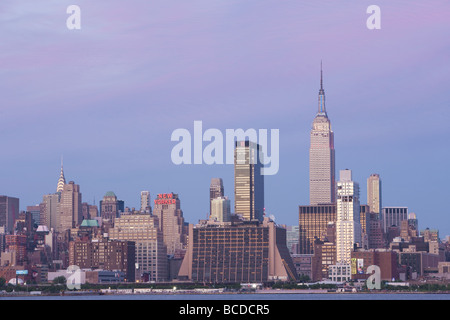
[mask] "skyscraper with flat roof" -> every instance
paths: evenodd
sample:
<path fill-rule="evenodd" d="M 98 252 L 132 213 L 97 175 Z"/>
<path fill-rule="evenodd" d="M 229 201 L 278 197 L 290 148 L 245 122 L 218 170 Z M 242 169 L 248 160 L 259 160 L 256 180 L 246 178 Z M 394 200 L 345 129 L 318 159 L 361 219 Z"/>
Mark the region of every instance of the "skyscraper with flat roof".
<path fill-rule="evenodd" d="M 226 197 L 218 197 L 211 200 L 211 212 L 210 219 L 217 221 L 223 222 L 227 222 L 230 221 L 231 217 L 230 208 L 230 200 Z"/>
<path fill-rule="evenodd" d="M 323 204 L 321 205 L 299 206 L 299 254 L 314 254 L 314 243 L 316 239 L 324 241 L 327 236 L 327 229 L 330 222 L 334 223 L 336 220 L 336 204 Z"/>
<path fill-rule="evenodd" d="M 235 213 L 242 215 L 243 219 L 250 220 L 256 219 L 257 220 L 262 221 L 264 217 L 264 177 L 261 172 L 262 166 L 262 150 L 260 145 L 250 141 L 236 141 L 235 146 L 234 162 L 235 182 Z"/>
<path fill-rule="evenodd" d="M 393 226 L 400 227 L 401 225 L 401 221 L 409 219 L 408 218 L 408 208 L 406 207 L 383 207 L 381 212 L 381 216 L 383 231 L 385 233 L 387 233 L 389 228 Z"/>
<path fill-rule="evenodd" d="M 150 195 L 150 191 L 148 191 L 144 190 L 146 191 L 141 191 L 141 206 L 140 211 L 149 213 L 151 212 Z"/>
<path fill-rule="evenodd" d="M 159 222 L 156 216 L 144 213 L 122 214 L 120 218 L 115 219 L 114 227 L 109 229 L 109 235 L 110 239 L 131 241 L 135 242 L 136 254 L 136 280 L 141 280 L 147 273 L 149 281 L 164 281 L 168 280 L 168 266 L 166 246 L 164 244 L 163 234 L 159 227 Z"/>
<path fill-rule="evenodd" d="M 205 224 L 189 225 L 189 242 L 187 251 L 178 274 L 178 279 L 202 283 L 263 283 L 275 281 L 298 281 L 298 276 L 286 245 L 286 229 L 282 228 L 265 216 L 262 222 L 243 220 L 220 224 L 213 223 L 209 221 Z"/>
<path fill-rule="evenodd" d="M 1 195 L 0 196 L 0 227 L 4 227 L 6 233 L 14 232 L 14 224 L 15 220 L 19 213 L 19 199 L 17 198 Z"/>
<path fill-rule="evenodd" d="M 337 263 L 344 264 L 349 264 L 351 260 L 351 251 L 354 249 L 354 243 L 361 244 L 360 204 L 359 201 L 359 185 L 352 180 L 352 174 L 351 170 L 340 170 L 340 179 L 337 183 L 337 197 L 336 234 L 336 241 Z"/>
<path fill-rule="evenodd" d="M 381 214 L 382 202 L 382 197 L 381 180 L 379 174 L 371 174 L 369 178 L 367 180 L 367 203 L 370 209 L 370 212 L 376 213 L 380 215 Z"/>
<path fill-rule="evenodd" d="M 325 93 L 323 87 L 323 83 L 322 66 L 321 69 L 321 74 L 319 95 L 318 102 L 318 110 L 312 125 L 312 129 L 310 135 L 310 169 L 309 173 L 310 185 L 310 205 L 335 203 L 335 161 L 334 134 L 331 128 L 331 124 L 326 111 L 325 102 Z"/>

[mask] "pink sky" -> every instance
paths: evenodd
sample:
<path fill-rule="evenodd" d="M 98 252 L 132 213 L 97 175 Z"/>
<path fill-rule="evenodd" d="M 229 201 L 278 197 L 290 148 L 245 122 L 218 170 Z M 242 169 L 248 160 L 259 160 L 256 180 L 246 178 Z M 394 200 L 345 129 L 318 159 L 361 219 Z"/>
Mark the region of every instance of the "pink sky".
<path fill-rule="evenodd" d="M 448 13 L 450 9 L 449 1 L 395 1 L 376 1 L 381 8 L 382 30 L 368 30 L 365 25 L 369 1 L 213 1 L 209 0 L 183 1 L 78 1 L 45 0 L 34 3 L 18 0 L 2 0 L 0 7 L 0 135 L 4 150 L 9 151 L 0 158 L 0 194 L 21 197 L 21 208 L 40 202 L 43 194 L 52 192 L 58 175 L 60 155 L 64 153 L 66 176 L 80 184 L 85 200 L 99 199 L 111 189 L 130 206 L 137 206 L 140 189 L 148 189 L 154 194 L 167 191 L 179 193 L 187 221 L 194 223 L 207 211 L 209 179 L 218 175 L 224 178 L 227 196 L 233 197 L 233 171 L 231 166 L 176 167 L 170 162 L 171 132 L 178 128 L 192 129 L 194 120 L 202 120 L 206 128 L 280 128 L 281 149 L 279 174 L 266 180 L 266 206 L 282 223 L 296 224 L 297 206 L 308 202 L 308 165 L 309 129 L 316 110 L 320 60 L 323 60 L 327 106 L 335 134 L 338 170 L 350 167 L 361 184 L 361 200 L 365 199 L 365 180 L 372 173 L 380 173 L 383 180 L 385 205 L 404 205 L 417 214 L 422 227 L 441 227 L 450 235 L 450 222 L 442 213 L 442 200 L 433 204 L 421 199 L 438 199 L 449 193 L 447 161 L 450 154 L 448 142 L 450 50 Z M 78 4 L 82 11 L 82 29 L 70 31 L 65 27 L 66 9 L 69 4 Z M 280 205 L 281 185 L 294 193 Z M 425 188 L 419 181 L 430 181 Z"/>

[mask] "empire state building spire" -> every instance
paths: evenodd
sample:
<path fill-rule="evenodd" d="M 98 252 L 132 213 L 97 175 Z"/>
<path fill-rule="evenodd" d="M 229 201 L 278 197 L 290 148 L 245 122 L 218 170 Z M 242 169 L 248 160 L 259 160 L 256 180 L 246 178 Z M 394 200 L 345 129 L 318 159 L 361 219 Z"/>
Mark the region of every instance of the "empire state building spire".
<path fill-rule="evenodd" d="M 64 175 L 63 166 L 63 160 L 61 157 L 61 167 L 60 176 L 58 181 L 57 188 L 56 192 L 61 192 L 63 191 L 64 185 L 66 182 Z"/>
<path fill-rule="evenodd" d="M 323 87 L 323 76 L 322 65 L 322 61 L 321 61 L 320 80 L 320 87 L 318 99 L 318 114 L 321 115 L 327 116 L 325 104 L 325 93 Z"/>

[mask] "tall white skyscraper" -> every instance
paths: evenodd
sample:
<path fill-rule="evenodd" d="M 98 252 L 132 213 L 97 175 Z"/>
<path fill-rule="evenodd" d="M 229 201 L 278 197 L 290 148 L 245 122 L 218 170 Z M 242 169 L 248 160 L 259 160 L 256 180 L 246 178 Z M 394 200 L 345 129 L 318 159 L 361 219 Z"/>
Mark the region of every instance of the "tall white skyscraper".
<path fill-rule="evenodd" d="M 351 170 L 340 170 L 340 178 L 337 184 L 337 193 L 336 238 L 337 263 L 342 264 L 350 264 L 351 260 L 351 252 L 355 243 L 361 244 L 360 204 L 359 197 L 359 186 L 357 182 L 352 181 L 352 174 Z"/>
<path fill-rule="evenodd" d="M 321 67 L 321 74 L 319 95 L 318 104 L 318 111 L 312 125 L 310 136 L 310 205 L 325 204 L 335 203 L 336 192 L 335 187 L 335 162 L 334 135 L 331 129 L 331 124 L 326 112 L 325 101 L 325 93 L 323 87 L 323 76 Z"/>
<path fill-rule="evenodd" d="M 226 222 L 230 221 L 230 215 L 231 217 L 230 208 L 230 200 L 226 197 L 218 197 L 211 200 L 211 214 L 210 219 L 220 222 Z"/>

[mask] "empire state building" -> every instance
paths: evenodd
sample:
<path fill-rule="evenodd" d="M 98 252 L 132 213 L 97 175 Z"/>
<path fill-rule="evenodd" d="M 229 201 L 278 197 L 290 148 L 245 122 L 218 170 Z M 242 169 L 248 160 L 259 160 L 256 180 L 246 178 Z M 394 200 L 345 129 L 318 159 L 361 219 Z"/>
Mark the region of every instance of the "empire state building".
<path fill-rule="evenodd" d="M 334 135 L 331 129 L 331 124 L 326 112 L 325 101 L 325 93 L 323 87 L 323 81 L 322 66 L 321 66 L 320 89 L 318 99 L 318 110 L 313 122 L 310 137 L 310 205 L 327 204 L 335 203 L 335 162 Z"/>

